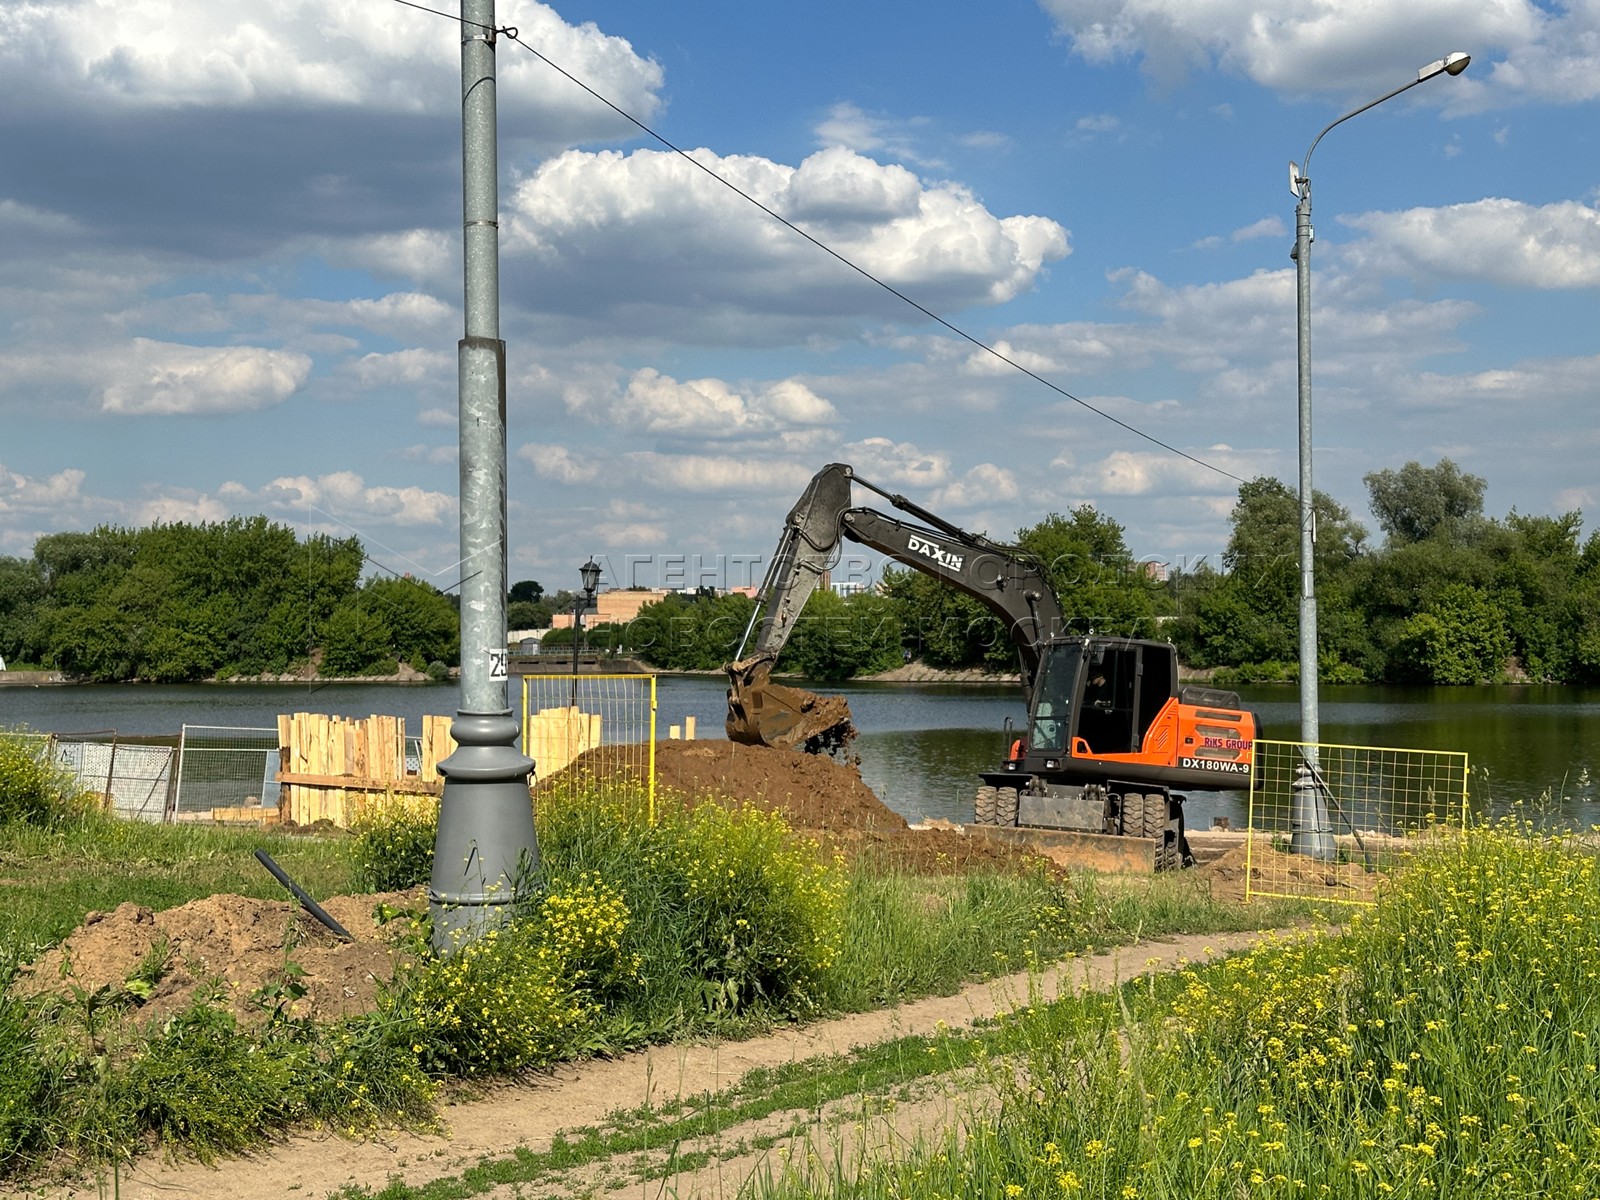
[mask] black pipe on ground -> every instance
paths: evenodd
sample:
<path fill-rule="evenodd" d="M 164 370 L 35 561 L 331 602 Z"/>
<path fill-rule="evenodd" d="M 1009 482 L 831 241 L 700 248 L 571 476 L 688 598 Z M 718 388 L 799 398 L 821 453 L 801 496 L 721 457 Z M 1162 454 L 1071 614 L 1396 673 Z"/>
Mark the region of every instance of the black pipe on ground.
<path fill-rule="evenodd" d="M 278 865 L 266 851 L 258 849 L 254 853 L 258 861 L 301 902 L 310 914 L 343 941 L 354 942 L 354 938 L 339 922 L 328 913 Z"/>

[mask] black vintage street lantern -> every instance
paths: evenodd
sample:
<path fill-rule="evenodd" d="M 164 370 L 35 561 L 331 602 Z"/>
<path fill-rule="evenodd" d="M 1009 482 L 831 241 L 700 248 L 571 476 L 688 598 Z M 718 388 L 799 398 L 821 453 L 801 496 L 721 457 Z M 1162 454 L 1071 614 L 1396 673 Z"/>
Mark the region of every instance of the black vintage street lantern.
<path fill-rule="evenodd" d="M 575 706 L 576 680 L 583 628 L 583 614 L 593 602 L 602 571 L 602 567 L 591 558 L 579 569 L 583 587 L 583 595 L 574 598 L 574 629 L 572 649 L 573 701 Z"/>

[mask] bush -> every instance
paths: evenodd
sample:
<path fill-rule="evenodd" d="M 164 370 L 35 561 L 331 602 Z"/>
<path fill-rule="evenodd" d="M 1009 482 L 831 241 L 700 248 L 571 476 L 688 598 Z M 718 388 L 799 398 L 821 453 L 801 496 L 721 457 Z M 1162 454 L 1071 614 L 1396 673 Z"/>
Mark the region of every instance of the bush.
<path fill-rule="evenodd" d="M 0 823 L 15 822 L 44 825 L 81 813 L 87 806 L 87 800 L 70 775 L 48 760 L 45 737 L 20 731 L 0 730 Z"/>
<path fill-rule="evenodd" d="M 358 886 L 372 892 L 397 891 L 426 883 L 430 880 L 437 830 L 437 811 L 423 812 L 390 798 L 365 809 L 351 825 L 354 835 L 353 852 Z"/>
<path fill-rule="evenodd" d="M 694 807 L 670 797 L 658 801 L 656 820 L 651 824 L 641 794 L 605 801 L 595 788 L 579 785 L 570 795 L 541 795 L 538 816 L 543 875 L 554 889 L 591 871 L 617 888 L 634 916 L 625 948 L 644 964 L 640 978 L 619 997 L 622 1007 L 662 1037 L 705 1018 L 736 1015 L 756 1004 L 799 1010 L 815 1003 L 822 976 L 835 961 L 842 940 L 845 876 L 822 861 L 816 844 L 793 835 L 781 816 L 747 808 L 730 810 L 710 802 Z M 677 1028 L 663 1026 L 664 1014 L 676 1014 Z"/>
<path fill-rule="evenodd" d="M 633 976 L 639 962 L 623 951 L 630 914 L 620 894 L 587 874 L 569 888 L 548 891 L 526 908 L 523 915 L 506 926 L 488 931 L 447 958 L 429 963 L 409 985 L 393 993 L 390 1013 L 415 1029 L 414 1050 L 430 1073 L 466 1075 L 507 1072 L 568 1057 L 585 1048 L 583 1036 L 603 1013 L 602 995 Z"/>

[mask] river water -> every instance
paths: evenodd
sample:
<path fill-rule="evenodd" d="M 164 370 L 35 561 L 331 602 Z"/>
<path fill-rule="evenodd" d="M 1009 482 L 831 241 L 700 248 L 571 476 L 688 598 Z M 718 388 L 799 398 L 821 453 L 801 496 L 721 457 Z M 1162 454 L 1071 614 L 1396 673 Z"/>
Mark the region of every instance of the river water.
<path fill-rule="evenodd" d="M 1600 821 L 1600 688 L 1509 686 L 1466 688 L 1323 687 L 1321 694 L 1321 740 L 1330 743 L 1467 751 L 1473 767 L 1470 790 L 1475 808 L 1497 815 L 1516 802 L 1541 803 L 1555 815 L 1586 825 Z M 1005 718 L 1022 725 L 1025 710 L 1015 685 L 851 684 L 829 689 L 847 695 L 860 736 L 856 744 L 863 779 L 892 808 L 913 820 L 928 816 L 969 821 L 976 773 L 995 764 L 1003 754 Z M 0 727 L 21 726 L 64 734 L 114 730 L 123 735 L 176 735 L 183 724 L 274 728 L 278 713 L 305 711 L 348 716 L 383 714 L 404 717 L 414 733 L 423 714 L 453 714 L 460 698 L 455 684 L 227 685 L 98 685 L 0 689 Z M 658 737 L 693 714 L 702 736 L 721 736 L 726 693 L 720 676 L 658 678 Z M 1298 733 L 1298 699 L 1294 688 L 1244 688 L 1245 703 L 1264 720 L 1266 736 L 1292 740 Z M 1238 828 L 1244 819 L 1240 796 L 1190 792 L 1189 823 L 1205 829 L 1215 816 L 1228 816 Z"/>

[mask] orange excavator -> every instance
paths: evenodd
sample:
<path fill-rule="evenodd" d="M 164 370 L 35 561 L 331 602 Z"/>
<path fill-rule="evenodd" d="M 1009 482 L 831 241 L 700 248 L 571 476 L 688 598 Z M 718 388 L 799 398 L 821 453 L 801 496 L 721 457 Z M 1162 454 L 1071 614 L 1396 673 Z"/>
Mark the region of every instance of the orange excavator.
<path fill-rule="evenodd" d="M 847 539 L 937 578 L 981 602 L 1002 620 L 1018 653 L 1027 705 L 1027 727 L 1008 731 L 1005 758 L 979 777 L 974 806 L 975 826 L 1069 833 L 1092 860 L 1098 838 L 1138 838 L 1150 864 L 1159 871 L 1193 862 L 1184 830 L 1182 789 L 1243 790 L 1250 786 L 1257 722 L 1231 691 L 1179 685 L 1176 652 L 1168 642 L 1073 634 L 1040 563 L 1026 551 L 962 530 L 908 500 L 857 477 L 849 465 L 832 463 L 816 474 L 788 516 L 743 642 L 752 652 L 729 666 L 727 735 L 736 742 L 824 751 L 841 743 L 851 731 L 845 699 L 771 682 L 772 670 L 806 603 Z M 853 504 L 856 486 L 876 493 L 912 521 Z"/>

